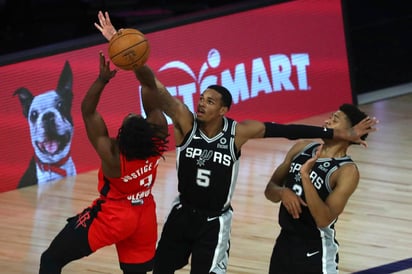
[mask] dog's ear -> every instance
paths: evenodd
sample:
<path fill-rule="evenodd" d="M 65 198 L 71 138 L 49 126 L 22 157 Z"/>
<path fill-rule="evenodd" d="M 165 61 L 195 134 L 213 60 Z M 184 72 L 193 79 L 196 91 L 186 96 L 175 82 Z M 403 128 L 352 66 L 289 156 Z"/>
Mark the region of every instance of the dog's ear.
<path fill-rule="evenodd" d="M 63 101 L 63 104 L 60 105 L 59 109 L 69 121 L 73 124 L 71 113 L 72 104 L 73 98 L 73 93 L 72 89 L 73 83 L 73 76 L 72 72 L 71 67 L 68 61 L 66 60 L 64 67 L 60 76 L 58 84 L 56 90 L 56 92 L 60 97 Z"/>
<path fill-rule="evenodd" d="M 71 67 L 68 61 L 66 60 L 57 85 L 56 91 L 60 96 L 64 98 L 69 102 L 71 103 L 73 96 L 72 90 L 73 82 L 73 76 L 72 72 Z"/>
<path fill-rule="evenodd" d="M 21 103 L 24 117 L 28 118 L 28 113 L 32 102 L 34 97 L 30 91 L 27 88 L 21 87 L 14 92 L 13 96 L 18 95 L 20 102 Z"/>

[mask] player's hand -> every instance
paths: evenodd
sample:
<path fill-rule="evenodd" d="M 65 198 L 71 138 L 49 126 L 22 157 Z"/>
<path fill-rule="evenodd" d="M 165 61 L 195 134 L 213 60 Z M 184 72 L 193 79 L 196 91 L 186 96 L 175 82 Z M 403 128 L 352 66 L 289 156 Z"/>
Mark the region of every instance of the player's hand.
<path fill-rule="evenodd" d="M 349 141 L 359 144 L 365 147 L 367 147 L 367 142 L 361 139 L 362 135 L 368 134 L 377 130 L 378 129 L 374 126 L 380 122 L 375 117 L 371 118 L 370 117 L 366 117 L 361 121 L 350 129 L 349 136 Z"/>
<path fill-rule="evenodd" d="M 281 195 L 282 200 L 282 204 L 284 205 L 288 212 L 294 219 L 298 219 L 299 218 L 302 211 L 301 205 L 302 206 L 307 206 L 307 204 L 289 188 L 284 188 L 282 192 L 282 197 Z"/>
<path fill-rule="evenodd" d="M 108 41 L 115 35 L 117 31 L 116 30 L 112 24 L 108 12 L 102 13 L 104 12 L 100 11 L 98 13 L 99 25 L 98 23 L 94 23 L 95 26 L 102 34 Z"/>
<path fill-rule="evenodd" d="M 323 147 L 323 144 L 321 144 L 317 149 L 315 155 L 307 160 L 301 167 L 300 172 L 301 178 L 305 177 L 308 178 L 314 165 L 319 157 Z"/>
<path fill-rule="evenodd" d="M 111 70 L 110 67 L 110 62 L 107 60 L 106 59 L 102 51 L 99 52 L 100 60 L 100 66 L 99 79 L 106 83 L 108 83 L 116 74 L 118 70 L 117 69 Z"/>

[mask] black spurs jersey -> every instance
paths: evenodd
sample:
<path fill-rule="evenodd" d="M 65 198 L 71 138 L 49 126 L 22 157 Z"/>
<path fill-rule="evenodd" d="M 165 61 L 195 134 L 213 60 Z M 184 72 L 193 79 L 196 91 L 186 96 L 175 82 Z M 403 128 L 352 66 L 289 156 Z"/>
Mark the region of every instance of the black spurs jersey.
<path fill-rule="evenodd" d="M 201 210 L 214 211 L 220 211 L 226 209 L 230 204 L 237 178 L 240 152 L 236 152 L 235 143 L 235 133 L 236 121 L 225 117 L 223 119 L 223 127 L 222 131 L 212 138 L 208 138 L 199 128 L 195 117 L 192 130 L 187 135 L 182 145 L 176 147 L 177 166 L 178 174 L 178 189 L 182 200 L 194 207 Z"/>
<path fill-rule="evenodd" d="M 293 219 L 282 203 L 279 212 L 279 223 L 283 230 L 299 237 L 305 238 L 316 239 L 316 237 L 327 237 L 333 239 L 335 234 L 334 225 L 337 220 L 336 218 L 327 228 L 318 229 L 316 223 L 311 214 L 308 207 L 302 206 L 302 212 L 299 219 Z M 329 183 L 329 179 L 333 172 L 337 170 L 340 166 L 351 163 L 352 165 L 354 163 L 348 155 L 341 158 L 319 158 L 315 164 L 310 175 L 311 180 L 321 199 L 325 201 L 332 190 Z M 316 153 L 316 148 L 321 144 L 317 143 L 309 143 L 293 160 L 284 186 L 291 189 L 305 201 L 304 193 L 300 175 L 301 166 Z"/>

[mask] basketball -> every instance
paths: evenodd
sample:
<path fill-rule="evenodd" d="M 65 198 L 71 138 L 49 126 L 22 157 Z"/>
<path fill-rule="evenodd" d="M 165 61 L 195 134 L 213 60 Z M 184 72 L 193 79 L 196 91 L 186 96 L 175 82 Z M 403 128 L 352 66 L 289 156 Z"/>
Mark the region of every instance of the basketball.
<path fill-rule="evenodd" d="M 148 41 L 143 33 L 135 29 L 127 28 L 125 29 L 121 29 L 110 39 L 109 44 L 108 53 L 111 60 L 115 65 L 121 69 L 126 70 L 131 70 L 135 67 L 139 67 L 145 64 L 149 56 L 150 51 L 150 47 Z"/>

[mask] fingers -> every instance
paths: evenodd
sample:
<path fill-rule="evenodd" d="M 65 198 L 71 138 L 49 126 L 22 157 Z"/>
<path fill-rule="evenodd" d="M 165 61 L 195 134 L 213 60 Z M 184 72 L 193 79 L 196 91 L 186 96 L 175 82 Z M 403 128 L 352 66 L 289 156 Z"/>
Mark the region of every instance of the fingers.
<path fill-rule="evenodd" d="M 374 116 L 373 118 L 369 119 L 364 127 L 367 134 L 368 133 L 369 133 L 377 131 L 377 128 L 375 126 L 379 123 L 379 119 L 378 121 Z"/>
<path fill-rule="evenodd" d="M 316 155 L 317 153 L 317 156 L 319 156 L 323 148 L 324 144 L 322 143 L 321 143 L 318 148 L 317 151 Z"/>
<path fill-rule="evenodd" d="M 108 12 L 104 12 L 106 13 L 104 15 L 102 11 L 99 11 L 98 14 L 98 19 L 100 24 L 99 26 L 96 22 L 95 25 L 96 26 L 98 25 L 100 29 L 102 29 L 107 25 L 111 25 L 110 18 Z"/>
<path fill-rule="evenodd" d="M 99 10 L 98 15 L 99 24 L 95 22 L 94 25 L 99 31 L 103 32 L 104 25 L 105 25 L 104 23 L 105 19 L 103 14 L 101 10 L 100 12 Z"/>
<path fill-rule="evenodd" d="M 375 117 L 369 117 L 369 116 L 365 118 L 355 126 L 356 128 L 355 130 L 357 137 L 361 138 L 360 137 L 365 134 L 370 133 L 377 131 L 376 124 L 380 123 L 379 122 L 379 120 Z M 361 142 L 359 139 L 355 141 L 353 141 L 364 146 L 366 146 L 366 144 Z"/>
<path fill-rule="evenodd" d="M 300 170 L 300 173 L 303 174 L 308 174 L 310 173 L 312 168 L 316 161 L 320 156 L 322 149 L 323 145 L 320 145 L 317 149 L 316 153 L 313 157 L 308 159 L 302 166 Z"/>
<path fill-rule="evenodd" d="M 99 21 L 104 21 L 105 19 L 105 17 L 102 11 L 99 11 L 98 14 Z"/>
<path fill-rule="evenodd" d="M 99 51 L 100 64 L 103 65 L 104 65 L 105 61 L 105 57 L 102 51 Z"/>
<path fill-rule="evenodd" d="M 101 27 L 103 28 L 106 24 L 106 22 L 104 18 L 104 17 L 100 18 L 99 17 L 99 22 Z"/>
<path fill-rule="evenodd" d="M 103 32 L 103 29 L 99 24 L 95 23 L 94 22 L 94 26 L 101 32 Z"/>
<path fill-rule="evenodd" d="M 364 126 L 367 126 L 372 127 L 379 123 L 379 121 L 376 117 L 372 117 L 372 118 L 368 116 L 369 117 L 367 117 L 361 121 Z"/>
<path fill-rule="evenodd" d="M 300 204 L 306 207 L 307 207 L 307 203 L 300 197 L 298 197 L 299 199 Z"/>
<path fill-rule="evenodd" d="M 373 127 L 378 124 L 379 124 L 379 120 L 375 117 L 373 117 L 371 121 L 372 121 L 371 127 Z M 372 128 L 375 129 L 372 131 L 376 131 L 376 128 Z"/>
<path fill-rule="evenodd" d="M 374 124 L 380 123 L 379 122 L 379 121 L 376 117 L 372 117 L 371 119 Z"/>
<path fill-rule="evenodd" d="M 106 10 L 105 15 L 105 19 L 109 25 L 110 23 L 111 25 L 111 21 L 109 15 L 109 14 Z"/>
<path fill-rule="evenodd" d="M 99 11 L 98 16 L 99 21 L 102 26 L 108 25 L 109 27 L 111 24 L 111 22 L 109 14 L 107 11 L 103 14 L 103 12 Z"/>
<path fill-rule="evenodd" d="M 367 142 L 363 140 L 361 140 L 361 142 L 359 144 L 364 147 L 367 148 L 368 146 Z"/>
<path fill-rule="evenodd" d="M 366 133 L 371 133 L 377 131 L 377 128 L 368 128 L 366 131 Z"/>
<path fill-rule="evenodd" d="M 298 219 L 300 215 L 301 211 L 301 209 L 300 205 L 296 205 L 293 203 L 286 203 L 284 205 L 288 212 L 294 219 Z"/>

